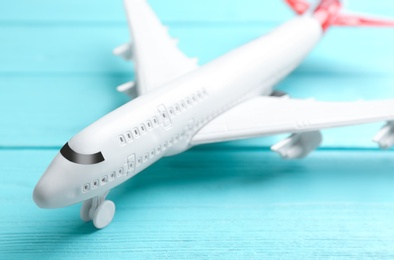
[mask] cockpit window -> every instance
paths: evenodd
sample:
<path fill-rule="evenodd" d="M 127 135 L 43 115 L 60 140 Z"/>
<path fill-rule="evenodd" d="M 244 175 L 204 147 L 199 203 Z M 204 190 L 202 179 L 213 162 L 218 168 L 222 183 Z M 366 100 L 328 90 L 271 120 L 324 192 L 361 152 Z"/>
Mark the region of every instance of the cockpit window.
<path fill-rule="evenodd" d="M 78 153 L 71 149 L 67 142 L 61 149 L 60 152 L 66 159 L 72 162 L 79 164 L 96 164 L 104 161 L 105 160 L 101 152 L 100 152 L 93 154 L 82 154 Z"/>

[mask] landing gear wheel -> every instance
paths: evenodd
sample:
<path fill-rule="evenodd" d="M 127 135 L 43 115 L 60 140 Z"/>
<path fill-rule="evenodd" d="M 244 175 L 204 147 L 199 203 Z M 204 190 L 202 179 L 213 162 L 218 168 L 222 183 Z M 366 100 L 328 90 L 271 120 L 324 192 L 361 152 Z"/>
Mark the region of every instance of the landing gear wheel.
<path fill-rule="evenodd" d="M 92 220 L 92 218 L 90 216 L 89 212 L 91 208 L 93 199 L 89 199 L 89 200 L 84 201 L 81 208 L 80 213 L 80 218 L 84 221 L 86 222 Z"/>
<path fill-rule="evenodd" d="M 105 227 L 110 224 L 114 216 L 115 212 L 115 205 L 112 201 L 108 200 L 106 200 L 100 204 L 97 208 L 94 214 L 93 219 L 93 223 L 96 228 L 101 229 Z"/>

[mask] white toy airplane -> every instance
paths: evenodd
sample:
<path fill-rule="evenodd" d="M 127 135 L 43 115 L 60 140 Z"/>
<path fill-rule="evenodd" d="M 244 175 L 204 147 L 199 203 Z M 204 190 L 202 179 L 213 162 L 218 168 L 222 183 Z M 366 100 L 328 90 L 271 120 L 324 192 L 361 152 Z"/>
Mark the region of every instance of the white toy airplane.
<path fill-rule="evenodd" d="M 115 211 L 114 202 L 105 199 L 110 190 L 129 179 L 165 156 L 171 156 L 185 151 L 195 145 L 261 136 L 290 133 L 289 137 L 271 147 L 285 159 L 302 158 L 320 145 L 322 139 L 320 129 L 382 121 L 388 122 L 373 139 L 383 148 L 390 148 L 394 143 L 394 100 L 345 102 L 322 102 L 310 100 L 298 100 L 278 95 L 273 89 L 277 83 L 295 69 L 322 38 L 326 30 L 333 25 L 359 25 L 394 26 L 394 22 L 375 18 L 369 18 L 342 13 L 340 0 L 323 0 L 314 6 L 303 0 L 289 0 L 285 1 L 300 15 L 270 33 L 243 46 L 199 68 L 195 59 L 188 58 L 177 48 L 176 43 L 161 24 L 145 0 L 124 0 L 133 42 L 114 49 L 114 53 L 128 60 L 133 59 L 136 69 L 136 82 L 130 82 L 119 86 L 118 90 L 136 98 L 100 119 L 75 136 L 61 149 L 39 181 L 33 193 L 34 202 L 41 208 L 55 208 L 68 206 L 82 201 L 81 218 L 86 221 L 92 220 L 96 228 L 103 228 L 112 221 Z"/>

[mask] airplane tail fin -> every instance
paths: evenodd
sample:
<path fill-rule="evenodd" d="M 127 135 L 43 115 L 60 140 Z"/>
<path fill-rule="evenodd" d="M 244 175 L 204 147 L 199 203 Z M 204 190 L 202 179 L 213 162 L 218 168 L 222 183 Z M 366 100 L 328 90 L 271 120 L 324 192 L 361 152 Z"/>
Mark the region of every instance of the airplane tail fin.
<path fill-rule="evenodd" d="M 332 26 L 365 26 L 388 27 L 394 27 L 394 20 L 386 19 L 387 18 L 372 17 L 361 14 L 356 14 L 343 12 L 342 9 L 343 6 L 341 0 L 321 0 L 314 10 L 312 10 L 312 5 L 308 1 L 304 0 L 284 0 L 298 15 L 304 15 L 307 11 L 311 11 L 311 15 L 321 23 L 323 29 L 326 30 Z"/>
<path fill-rule="evenodd" d="M 298 15 L 302 15 L 303 14 L 310 9 L 311 6 L 309 2 L 305 0 L 285 0 L 285 1 Z"/>

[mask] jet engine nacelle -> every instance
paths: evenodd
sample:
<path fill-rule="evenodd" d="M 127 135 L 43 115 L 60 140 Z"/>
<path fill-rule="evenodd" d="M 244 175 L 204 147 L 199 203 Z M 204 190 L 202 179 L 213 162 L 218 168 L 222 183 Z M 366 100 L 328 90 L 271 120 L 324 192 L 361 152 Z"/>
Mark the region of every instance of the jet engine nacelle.
<path fill-rule="evenodd" d="M 394 144 L 394 121 L 388 121 L 375 136 L 373 139 L 373 141 L 379 144 L 380 148 L 385 149 L 387 149 L 393 146 Z"/>
<path fill-rule="evenodd" d="M 281 141 L 271 147 L 271 149 L 279 154 L 282 158 L 287 159 L 294 159 L 306 157 L 309 153 L 315 149 L 321 144 L 322 140 L 322 136 L 320 131 L 314 131 L 310 132 L 296 133 Z"/>

